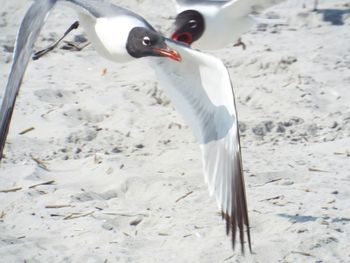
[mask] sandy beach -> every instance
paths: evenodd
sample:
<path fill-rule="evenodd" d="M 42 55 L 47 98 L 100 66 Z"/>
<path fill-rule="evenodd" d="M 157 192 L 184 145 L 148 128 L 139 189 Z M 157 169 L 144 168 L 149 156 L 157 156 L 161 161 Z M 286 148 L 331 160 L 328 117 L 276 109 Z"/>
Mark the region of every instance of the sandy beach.
<path fill-rule="evenodd" d="M 0 262 L 104 262 L 196 262 L 207 263 L 218 262 L 291 263 L 302 262 L 325 263 L 350 263 L 350 41 L 350 0 L 319 1 L 318 11 L 313 11 L 313 0 L 289 0 L 266 11 L 264 17 L 283 19 L 283 23 L 273 25 L 259 24 L 241 37 L 247 46 L 246 50 L 229 46 L 219 51 L 207 52 L 222 59 L 229 70 L 235 92 L 240 125 L 242 152 L 251 229 L 253 253 L 241 254 L 239 247 L 232 251 L 230 239 L 225 235 L 225 223 L 221 219 L 215 200 L 210 198 L 203 176 L 199 147 L 188 127 L 164 94 L 145 58 L 126 64 L 113 63 L 99 56 L 91 45 L 79 52 L 62 49 L 64 43 L 45 57 L 30 62 L 19 94 L 0 170 Z M 0 97 L 3 93 L 11 66 L 13 45 L 20 22 L 31 2 L 26 0 L 11 0 L 1 4 L 0 12 Z M 165 35 L 170 34 L 175 13 L 171 1 L 151 0 L 112 1 L 140 14 Z M 37 50 L 46 47 L 59 37 L 78 17 L 75 11 L 59 3 L 49 17 L 36 45 Z M 66 39 L 73 40 L 83 36 L 83 30 L 79 29 Z"/>

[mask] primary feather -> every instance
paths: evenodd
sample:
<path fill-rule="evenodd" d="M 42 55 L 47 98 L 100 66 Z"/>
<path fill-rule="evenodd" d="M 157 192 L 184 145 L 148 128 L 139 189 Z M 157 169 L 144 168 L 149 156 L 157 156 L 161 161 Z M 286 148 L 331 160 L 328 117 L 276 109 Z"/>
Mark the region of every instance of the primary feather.
<path fill-rule="evenodd" d="M 228 72 L 222 61 L 214 57 L 174 43 L 167 43 L 176 47 L 182 57 L 182 62 L 178 63 L 152 58 L 157 77 L 164 90 L 171 99 L 175 107 L 182 115 L 193 132 L 200 145 L 202 155 L 204 176 L 211 195 L 214 195 L 218 205 L 227 224 L 227 233 L 232 232 L 232 243 L 234 247 L 236 230 L 238 226 L 242 251 L 244 240 L 244 231 L 247 230 L 248 242 L 250 248 L 250 235 L 242 165 L 237 117 L 233 90 Z"/>

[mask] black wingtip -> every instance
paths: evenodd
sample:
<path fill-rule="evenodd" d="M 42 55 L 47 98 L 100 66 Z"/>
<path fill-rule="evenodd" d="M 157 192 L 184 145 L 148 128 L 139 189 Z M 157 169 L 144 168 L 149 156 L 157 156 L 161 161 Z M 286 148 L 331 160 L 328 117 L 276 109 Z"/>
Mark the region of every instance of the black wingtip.
<path fill-rule="evenodd" d="M 0 129 L 0 163 L 4 155 L 3 153 L 5 145 L 8 132 L 13 110 L 13 107 L 11 111 L 11 109 L 7 110 L 5 114 L 4 113 L 4 118 L 1 124 Z"/>
<path fill-rule="evenodd" d="M 245 250 L 245 233 L 247 236 L 247 241 L 250 253 L 252 253 L 251 239 L 249 222 L 247 205 L 244 180 L 243 173 L 242 164 L 240 154 L 237 158 L 238 162 L 234 168 L 236 169 L 235 174 L 236 174 L 235 179 L 231 187 L 232 187 L 231 192 L 233 193 L 232 200 L 232 207 L 227 211 L 222 211 L 222 217 L 226 222 L 226 234 L 229 235 L 231 231 L 232 241 L 232 245 L 233 251 L 235 248 L 237 230 L 238 231 L 241 247 L 241 252 L 244 256 Z"/>
<path fill-rule="evenodd" d="M 244 237 L 246 232 L 249 251 L 252 254 L 251 238 L 249 224 L 244 218 L 239 219 L 237 213 L 233 214 L 233 216 L 229 216 L 228 213 L 226 213 L 222 211 L 221 213 L 223 221 L 224 219 L 226 223 L 226 234 L 231 236 L 232 249 L 235 250 L 236 244 L 236 234 L 238 230 L 239 232 L 239 236 L 241 251 L 242 254 L 245 255 L 245 239 Z"/>
<path fill-rule="evenodd" d="M 235 215 L 231 216 L 230 217 L 227 213 L 221 212 L 222 217 L 226 222 L 226 234 L 228 235 L 232 234 L 231 235 L 232 250 L 234 251 L 236 246 L 236 234 L 238 230 L 239 232 L 239 238 L 241 246 L 241 252 L 244 256 L 245 254 L 245 241 L 244 237 L 246 232 L 247 238 L 247 240 L 249 251 L 252 255 L 252 247 L 250 234 L 249 223 L 247 226 L 244 222 L 244 224 L 237 224 L 236 220 L 237 220 Z"/>

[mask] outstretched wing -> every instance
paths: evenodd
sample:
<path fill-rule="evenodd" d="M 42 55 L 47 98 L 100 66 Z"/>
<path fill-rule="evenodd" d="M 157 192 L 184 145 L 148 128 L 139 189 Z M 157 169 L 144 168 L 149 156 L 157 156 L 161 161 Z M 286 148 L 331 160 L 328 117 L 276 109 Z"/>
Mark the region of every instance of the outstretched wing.
<path fill-rule="evenodd" d="M 15 103 L 22 81 L 26 69 L 33 52 L 33 46 L 38 37 L 48 15 L 51 9 L 53 8 L 57 1 L 70 3 L 79 8 L 81 12 L 86 12 L 95 17 L 106 17 L 121 14 L 131 15 L 143 21 L 147 25 L 152 28 L 142 17 L 128 10 L 110 3 L 106 0 L 36 0 L 31 6 L 23 18 L 17 37 L 15 46 L 13 62 L 4 95 L 3 96 L 0 112 L 0 161 L 2 158 L 4 148 Z"/>
<path fill-rule="evenodd" d="M 46 0 L 44 1 L 38 1 L 34 2 L 25 15 L 22 21 L 17 37 L 14 51 L 13 62 L 4 95 L 3 96 L 0 114 L 0 161 L 2 157 L 2 154 L 6 139 L 17 95 L 27 66 L 32 54 L 34 44 L 39 34 L 47 16 L 55 4 L 57 0 Z"/>
<path fill-rule="evenodd" d="M 214 195 L 227 225 L 227 234 L 232 233 L 232 244 L 235 245 L 235 238 L 237 226 L 239 230 L 242 251 L 244 247 L 244 228 L 247 232 L 249 246 L 250 248 L 250 238 L 249 225 L 241 156 L 237 117 L 233 91 L 228 72 L 222 61 L 212 56 L 201 53 L 169 40 L 168 45 L 173 47 L 182 55 L 181 63 L 168 60 L 152 58 L 157 77 L 161 85 L 174 104 L 176 109 L 180 112 L 192 130 L 200 145 L 202 154 L 204 175 L 211 195 Z"/>
<path fill-rule="evenodd" d="M 90 14 L 92 16 L 96 18 L 105 17 L 111 17 L 119 15 L 130 15 L 142 21 L 148 26 L 151 28 L 153 28 L 143 17 L 127 9 L 117 5 L 112 4 L 109 0 L 59 0 L 62 1 L 67 2 L 72 4 L 79 8 L 80 13 L 81 12 L 86 12 Z"/>

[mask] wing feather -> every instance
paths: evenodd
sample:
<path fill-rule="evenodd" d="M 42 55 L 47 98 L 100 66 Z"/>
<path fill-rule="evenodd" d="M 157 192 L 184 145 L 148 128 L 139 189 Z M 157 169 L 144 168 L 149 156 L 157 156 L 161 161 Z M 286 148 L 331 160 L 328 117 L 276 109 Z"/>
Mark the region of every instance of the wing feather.
<path fill-rule="evenodd" d="M 87 12 L 88 13 L 92 16 L 97 18 L 104 17 L 111 17 L 119 15 L 129 15 L 135 17 L 141 21 L 143 21 L 149 28 L 153 28 L 143 17 L 135 13 L 130 10 L 117 5 L 113 4 L 108 0 L 60 0 L 71 3 L 80 9 L 79 11 Z"/>
<path fill-rule="evenodd" d="M 7 85 L 3 96 L 0 113 L 0 160 L 1 160 L 4 147 L 9 128 L 10 123 L 16 100 L 25 71 L 32 54 L 34 43 L 38 37 L 45 20 L 50 11 L 56 3 L 56 0 L 47 0 L 43 1 L 37 1 L 33 3 L 23 18 L 17 37 L 14 51 L 13 62 Z"/>
<path fill-rule="evenodd" d="M 237 118 L 233 90 L 228 72 L 222 61 L 212 56 L 201 53 L 169 40 L 167 44 L 178 50 L 182 57 L 182 62 L 177 62 L 156 58 L 151 59 L 159 81 L 165 91 L 172 101 L 175 107 L 182 115 L 193 132 L 200 145 L 202 155 L 204 175 L 210 194 L 215 196 L 218 205 L 222 212 L 222 216 L 226 223 L 226 234 L 232 233 L 232 245 L 235 246 L 236 228 L 238 228 L 242 251 L 244 250 L 244 231 L 247 232 L 249 248 L 251 247 L 250 242 L 249 224 L 242 166 Z"/>
<path fill-rule="evenodd" d="M 30 7 L 22 20 L 17 37 L 15 46 L 13 62 L 8 80 L 2 100 L 0 112 L 0 161 L 3 156 L 3 152 L 16 100 L 22 81 L 26 69 L 33 52 L 33 46 L 38 37 L 48 15 L 51 9 L 53 8 L 57 1 L 64 2 L 68 2 L 79 8 L 82 11 L 88 12 L 92 16 L 97 17 L 117 15 L 122 14 L 131 15 L 143 21 L 147 25 L 152 28 L 142 17 L 129 10 L 123 8 L 112 4 L 105 0 L 37 0 Z"/>

